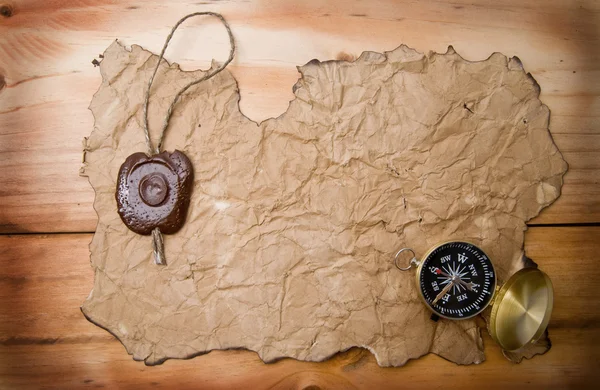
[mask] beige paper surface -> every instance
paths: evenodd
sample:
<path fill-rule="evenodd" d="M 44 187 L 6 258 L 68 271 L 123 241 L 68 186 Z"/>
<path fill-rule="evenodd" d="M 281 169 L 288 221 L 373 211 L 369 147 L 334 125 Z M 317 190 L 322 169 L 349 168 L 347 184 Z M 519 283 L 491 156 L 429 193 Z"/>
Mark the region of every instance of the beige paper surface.
<path fill-rule="evenodd" d="M 168 358 L 185 358 L 215 349 L 246 348 L 257 352 L 265 362 L 284 357 L 318 361 L 354 346 L 369 348 L 381 366 L 398 366 L 430 352 L 462 365 L 484 361 L 482 340 L 474 320 L 433 322 L 418 296 L 414 272 L 399 272 L 391 262 L 394 252 L 408 245 L 420 256 L 434 244 L 452 239 L 472 241 L 491 256 L 500 283 L 522 266 L 524 223 L 558 198 L 566 165 L 548 133 L 549 109 L 539 101 L 539 86 L 523 70 L 519 61 L 497 54 L 477 63 L 466 62 L 450 48 L 446 54 L 422 54 L 404 46 L 384 54 L 366 52 L 354 62 L 314 60 L 299 68 L 302 76 L 294 87 L 295 98 L 284 115 L 257 125 L 240 113 L 238 84 L 227 70 L 189 90 L 175 107 L 163 149 L 184 151 L 194 164 L 194 187 L 186 224 L 180 232 L 164 237 L 168 266 L 154 265 L 150 237 L 131 233 L 118 217 L 114 192 L 119 165 L 133 152 L 146 151 L 142 126 L 142 96 L 158 57 L 134 45 L 130 52 L 116 41 L 106 50 L 100 69 L 104 81 L 90 104 L 96 124 L 86 144 L 85 172 L 96 192 L 95 206 L 100 220 L 91 245 L 91 263 L 95 273 L 94 289 L 81 308 L 86 316 L 118 337 L 133 357 L 154 365 Z M 162 63 L 153 86 L 149 111 L 153 140 L 176 90 L 204 72 L 182 72 L 176 64 Z"/>

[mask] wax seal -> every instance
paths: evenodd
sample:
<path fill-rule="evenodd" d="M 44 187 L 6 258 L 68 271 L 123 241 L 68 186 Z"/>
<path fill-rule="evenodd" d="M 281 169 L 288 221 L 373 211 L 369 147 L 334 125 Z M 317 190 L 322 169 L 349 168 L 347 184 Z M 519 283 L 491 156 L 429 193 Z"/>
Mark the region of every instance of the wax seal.
<path fill-rule="evenodd" d="M 193 178 L 193 171 L 191 161 L 181 152 L 176 150 L 172 153 L 165 152 L 149 157 L 141 152 L 130 155 L 120 167 L 117 184 L 116 197 L 118 208 L 118 212 L 122 220 L 129 229 L 139 234 L 149 235 L 157 226 L 163 234 L 175 233 L 183 226 L 189 205 Z"/>

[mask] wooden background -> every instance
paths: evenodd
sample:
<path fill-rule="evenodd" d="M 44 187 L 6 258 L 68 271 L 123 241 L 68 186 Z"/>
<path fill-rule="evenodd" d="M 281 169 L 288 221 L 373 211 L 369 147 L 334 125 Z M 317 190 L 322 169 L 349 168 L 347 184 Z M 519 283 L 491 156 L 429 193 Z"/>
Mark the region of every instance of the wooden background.
<path fill-rule="evenodd" d="M 527 385 L 542 388 L 575 388 L 596 383 L 600 359 L 600 263 L 597 259 L 600 243 L 600 1 L 546 0 L 361 1 L 357 0 L 226 1 L 0 0 L 0 388 L 162 387 L 185 388 L 450 388 L 519 388 Z M 131 359 L 118 340 L 85 320 L 78 308 L 93 287 L 88 248 L 96 223 L 92 190 L 86 179 L 77 176 L 81 161 L 81 140 L 93 129 L 93 118 L 87 107 L 102 78 L 91 62 L 115 39 L 159 52 L 170 27 L 184 14 L 204 10 L 222 12 L 231 24 L 239 49 L 230 69 L 240 83 L 242 111 L 256 122 L 285 112 L 298 74 L 295 67 L 314 59 L 350 59 L 365 50 L 388 51 L 404 43 L 418 50 L 444 52 L 450 43 L 467 60 L 483 60 L 495 51 L 519 57 L 542 87 L 541 100 L 551 108 L 551 134 L 570 166 L 560 199 L 530 223 L 525 245 L 527 252 L 551 277 L 555 285 L 555 310 L 549 329 L 554 348 L 548 353 L 517 365 L 507 362 L 486 333 L 485 340 L 487 361 L 477 366 L 459 367 L 432 354 L 396 369 L 378 367 L 368 351 L 356 349 L 342 353 L 323 363 L 307 363 L 287 359 L 265 366 L 252 351 L 217 351 L 185 361 L 169 360 L 161 366 L 147 367 Z M 228 50 L 225 30 L 212 20 L 192 19 L 175 36 L 166 58 L 181 63 L 184 69 L 206 68 L 211 58 L 225 60 Z"/>

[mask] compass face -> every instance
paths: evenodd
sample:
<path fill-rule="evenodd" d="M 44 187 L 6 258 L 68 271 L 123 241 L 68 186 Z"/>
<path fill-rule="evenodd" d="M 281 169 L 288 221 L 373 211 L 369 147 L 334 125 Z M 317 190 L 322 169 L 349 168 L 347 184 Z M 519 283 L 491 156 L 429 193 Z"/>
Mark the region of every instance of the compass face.
<path fill-rule="evenodd" d="M 451 319 L 465 319 L 475 316 L 485 309 L 492 299 L 495 290 L 496 282 L 494 270 L 492 263 L 483 251 L 474 245 L 463 242 L 450 242 L 441 245 L 432 250 L 423 261 L 417 274 L 421 294 L 429 308 L 440 316 Z"/>

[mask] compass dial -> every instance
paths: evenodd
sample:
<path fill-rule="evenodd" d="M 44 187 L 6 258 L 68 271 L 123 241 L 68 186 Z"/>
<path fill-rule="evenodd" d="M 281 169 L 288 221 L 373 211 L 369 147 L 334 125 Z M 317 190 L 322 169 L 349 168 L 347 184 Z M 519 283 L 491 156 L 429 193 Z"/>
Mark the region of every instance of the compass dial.
<path fill-rule="evenodd" d="M 464 242 L 449 242 L 434 248 L 423 261 L 418 271 L 417 276 L 421 294 L 424 300 L 431 310 L 440 316 L 451 319 L 465 319 L 473 317 L 483 311 L 490 302 L 495 291 L 496 281 L 494 269 L 490 260 L 482 250 L 471 244 Z"/>

